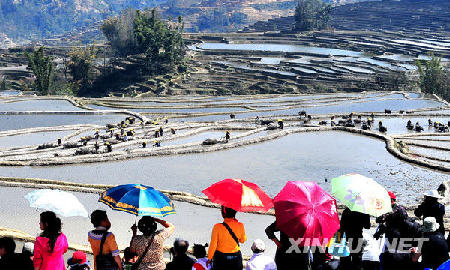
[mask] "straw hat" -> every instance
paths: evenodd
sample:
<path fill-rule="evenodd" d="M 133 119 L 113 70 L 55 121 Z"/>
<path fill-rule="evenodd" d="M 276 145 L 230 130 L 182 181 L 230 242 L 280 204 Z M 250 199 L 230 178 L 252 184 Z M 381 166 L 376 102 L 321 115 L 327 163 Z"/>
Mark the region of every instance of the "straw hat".
<path fill-rule="evenodd" d="M 441 199 L 443 198 L 440 194 L 439 196 L 439 192 L 436 190 L 430 190 L 426 192 L 425 191 L 424 196 L 429 197 L 438 198 L 436 199 Z"/>
<path fill-rule="evenodd" d="M 439 225 L 436 220 L 435 217 L 428 217 L 424 219 L 422 228 L 423 230 L 423 232 L 434 232 L 439 229 Z"/>

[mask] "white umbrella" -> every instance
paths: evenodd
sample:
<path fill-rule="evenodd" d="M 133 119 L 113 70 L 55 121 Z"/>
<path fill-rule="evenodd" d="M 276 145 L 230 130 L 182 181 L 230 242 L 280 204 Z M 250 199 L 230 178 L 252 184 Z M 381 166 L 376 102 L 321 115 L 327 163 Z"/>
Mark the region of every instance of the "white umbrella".
<path fill-rule="evenodd" d="M 31 207 L 52 211 L 61 216 L 66 217 L 71 217 L 75 216 L 88 217 L 88 214 L 85 208 L 75 196 L 71 193 L 58 190 L 44 189 L 42 190 L 38 190 L 28 193 L 25 197 L 29 202 Z"/>

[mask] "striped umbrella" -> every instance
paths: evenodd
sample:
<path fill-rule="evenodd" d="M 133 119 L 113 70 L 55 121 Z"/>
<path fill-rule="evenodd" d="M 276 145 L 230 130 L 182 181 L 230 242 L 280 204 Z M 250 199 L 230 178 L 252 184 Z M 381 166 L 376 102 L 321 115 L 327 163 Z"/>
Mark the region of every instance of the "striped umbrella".
<path fill-rule="evenodd" d="M 139 184 L 127 184 L 114 187 L 107 190 L 102 193 L 98 201 L 107 205 L 114 210 L 121 211 L 133 214 L 137 216 L 146 216 L 163 217 L 176 213 L 172 201 L 165 195 L 152 187 Z"/>
<path fill-rule="evenodd" d="M 225 179 L 214 184 L 202 191 L 211 201 L 240 212 L 267 211 L 273 207 L 272 199 L 255 184 L 241 179 Z"/>

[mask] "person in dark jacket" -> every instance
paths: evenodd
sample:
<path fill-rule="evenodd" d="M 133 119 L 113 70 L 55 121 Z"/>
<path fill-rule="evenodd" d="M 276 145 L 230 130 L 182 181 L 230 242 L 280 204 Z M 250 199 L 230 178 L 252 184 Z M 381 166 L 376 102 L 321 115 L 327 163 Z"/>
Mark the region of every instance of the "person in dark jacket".
<path fill-rule="evenodd" d="M 34 243 L 32 242 L 25 242 L 22 249 L 22 253 L 20 255 L 21 260 L 23 264 L 23 270 L 34 270 L 33 258 L 34 256 Z"/>
<path fill-rule="evenodd" d="M 387 239 L 391 240 L 394 238 L 398 238 L 405 234 L 406 222 L 408 219 L 408 215 L 404 207 L 396 203 L 396 195 L 392 192 L 388 191 L 389 195 L 391 199 L 392 212 L 383 215 L 379 217 L 377 217 L 376 222 L 380 224 L 378 232 L 373 236 L 378 239 L 381 234 L 385 233 Z"/>
<path fill-rule="evenodd" d="M 416 208 L 414 212 L 415 216 L 424 219 L 428 217 L 434 217 L 439 225 L 438 231 L 444 235 L 445 233 L 444 223 L 443 221 L 445 213 L 445 206 L 437 201 L 438 199 L 442 199 L 437 190 L 432 190 L 434 191 L 429 191 L 424 194 L 425 196 L 424 201 Z"/>
<path fill-rule="evenodd" d="M 172 261 L 167 264 L 166 270 L 191 270 L 195 262 L 195 260 L 186 254 L 189 246 L 188 242 L 184 240 L 176 239 L 178 240 L 175 240 L 173 248 L 171 250 L 172 255 L 174 256 Z"/>
<path fill-rule="evenodd" d="M 339 230 L 341 234 L 345 233 L 348 240 L 352 239 L 351 240 L 351 252 L 350 256 L 341 258 L 341 266 L 345 269 L 361 269 L 362 261 L 362 253 L 363 233 L 363 229 L 370 229 L 370 217 L 369 215 L 353 211 L 347 208 L 343 212 L 341 217 L 340 226 L 340 230 Z"/>
<path fill-rule="evenodd" d="M 265 231 L 268 238 L 274 242 L 277 246 L 277 250 L 275 256 L 275 261 L 278 270 L 291 269 L 295 265 L 298 269 L 307 270 L 311 269 L 311 265 L 308 253 L 304 252 L 302 246 L 298 249 L 303 252 L 299 253 L 294 252 L 290 253 L 287 253 L 287 250 L 289 250 L 292 244 L 287 235 L 282 231 L 278 229 L 275 222 L 274 222 L 267 227 Z M 280 232 L 280 240 L 275 236 L 275 232 Z"/>
<path fill-rule="evenodd" d="M 438 229 L 440 225 L 438 223 L 434 217 L 425 217 L 423 224 L 423 237 L 429 240 L 424 242 L 421 250 L 422 258 L 422 262 L 423 268 L 437 269 L 440 265 L 449 259 L 449 249 L 444 236 Z"/>
<path fill-rule="evenodd" d="M 386 241 L 392 243 L 402 237 L 409 237 L 408 226 L 408 215 L 404 207 L 396 203 L 396 195 L 392 192 L 388 192 L 391 199 L 392 212 L 383 215 L 377 218 L 376 222 L 380 224 L 377 232 L 374 236 L 377 240 L 384 233 L 386 237 Z M 412 261 L 412 254 L 399 252 L 398 253 L 397 246 L 390 249 L 386 249 L 384 253 L 382 253 L 380 258 L 381 264 L 383 270 L 412 269 L 413 262 Z"/>
<path fill-rule="evenodd" d="M 16 254 L 15 251 L 16 245 L 13 239 L 9 237 L 3 237 L 1 238 L 0 239 L 0 269 L 3 270 L 28 269 L 25 266 L 24 262 L 20 254 Z"/>

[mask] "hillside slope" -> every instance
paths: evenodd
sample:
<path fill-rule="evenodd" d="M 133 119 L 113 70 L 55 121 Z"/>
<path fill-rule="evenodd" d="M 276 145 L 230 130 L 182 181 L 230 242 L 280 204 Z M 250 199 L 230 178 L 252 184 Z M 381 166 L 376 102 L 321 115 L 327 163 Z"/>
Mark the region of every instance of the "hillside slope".
<path fill-rule="evenodd" d="M 103 19 L 108 16 L 116 14 L 122 10 L 128 8 L 142 8 L 153 7 L 166 1 L 167 0 L 7 0 L 0 3 L 0 32 L 15 40 L 26 39 L 37 39 L 49 37 L 91 25 L 95 22 Z"/>

